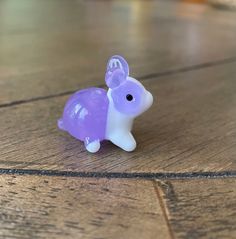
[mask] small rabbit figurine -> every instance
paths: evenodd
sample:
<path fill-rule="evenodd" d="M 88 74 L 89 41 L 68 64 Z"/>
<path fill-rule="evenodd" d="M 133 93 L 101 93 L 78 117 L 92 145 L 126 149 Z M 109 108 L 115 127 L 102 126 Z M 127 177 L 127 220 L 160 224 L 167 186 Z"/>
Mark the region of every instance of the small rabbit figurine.
<path fill-rule="evenodd" d="M 109 140 L 124 150 L 129 151 L 133 151 L 136 147 L 136 142 L 131 132 L 133 122 L 134 118 L 146 111 L 153 104 L 153 97 L 151 93 L 147 91 L 141 83 L 135 79 L 129 76 L 129 67 L 125 59 L 115 54 L 108 62 L 105 78 L 106 84 L 109 88 L 108 91 L 101 88 L 96 88 L 94 87 L 82 90 L 75 93 L 70 97 L 65 106 L 62 118 L 58 120 L 58 127 L 62 130 L 66 131 L 71 135 L 76 138 L 83 141 L 87 150 L 92 153 L 97 152 L 100 148 L 100 142 L 103 140 Z"/>

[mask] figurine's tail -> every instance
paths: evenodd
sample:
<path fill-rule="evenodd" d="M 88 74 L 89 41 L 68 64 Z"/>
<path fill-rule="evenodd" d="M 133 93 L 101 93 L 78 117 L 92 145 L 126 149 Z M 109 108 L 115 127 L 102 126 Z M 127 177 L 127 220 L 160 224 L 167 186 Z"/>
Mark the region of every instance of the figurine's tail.
<path fill-rule="evenodd" d="M 66 131 L 66 129 L 64 127 L 63 120 L 64 119 L 60 118 L 57 123 L 59 129 Z"/>

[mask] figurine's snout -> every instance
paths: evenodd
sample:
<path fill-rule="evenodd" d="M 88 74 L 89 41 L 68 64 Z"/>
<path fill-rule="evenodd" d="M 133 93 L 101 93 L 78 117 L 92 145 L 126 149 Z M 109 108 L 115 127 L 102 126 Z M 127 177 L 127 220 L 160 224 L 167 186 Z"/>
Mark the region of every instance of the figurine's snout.
<path fill-rule="evenodd" d="M 145 102 L 146 110 L 150 108 L 153 103 L 153 98 L 152 94 L 148 91 L 146 91 L 146 95 L 145 99 L 146 97 Z"/>
<path fill-rule="evenodd" d="M 150 108 L 153 102 L 153 97 L 151 93 L 148 91 L 146 89 L 144 95 L 143 99 L 142 110 L 138 113 L 141 114 L 143 113 Z"/>

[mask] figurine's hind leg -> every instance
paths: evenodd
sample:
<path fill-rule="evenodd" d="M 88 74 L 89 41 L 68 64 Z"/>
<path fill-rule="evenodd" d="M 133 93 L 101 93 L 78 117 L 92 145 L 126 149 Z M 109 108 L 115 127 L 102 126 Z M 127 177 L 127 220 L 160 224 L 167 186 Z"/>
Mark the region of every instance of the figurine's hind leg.
<path fill-rule="evenodd" d="M 84 143 L 87 150 L 88 151 L 91 153 L 96 153 L 100 148 L 100 141 L 98 140 L 91 141 L 87 140 L 89 141 L 86 140 Z"/>

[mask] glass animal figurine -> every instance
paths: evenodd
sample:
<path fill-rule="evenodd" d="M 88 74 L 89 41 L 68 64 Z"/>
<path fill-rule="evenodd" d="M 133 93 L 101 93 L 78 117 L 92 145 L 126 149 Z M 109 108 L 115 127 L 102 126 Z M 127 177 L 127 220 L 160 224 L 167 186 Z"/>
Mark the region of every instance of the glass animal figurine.
<path fill-rule="evenodd" d="M 115 55 L 109 59 L 105 76 L 105 82 L 109 89 L 107 91 L 101 88 L 96 88 L 94 87 L 81 90 L 72 95 L 67 102 L 64 108 L 63 116 L 58 121 L 58 127 L 62 130 L 66 131 L 75 138 L 83 141 L 86 148 L 89 152 L 94 153 L 100 149 L 100 142 L 103 140 L 109 140 L 116 145 L 126 151 L 133 151 L 136 147 L 136 142 L 131 132 L 134 118 L 138 116 L 148 109 L 153 104 L 153 97 L 151 93 L 145 89 L 141 83 L 135 79 L 129 76 L 129 67 L 125 59 L 121 56 Z"/>

